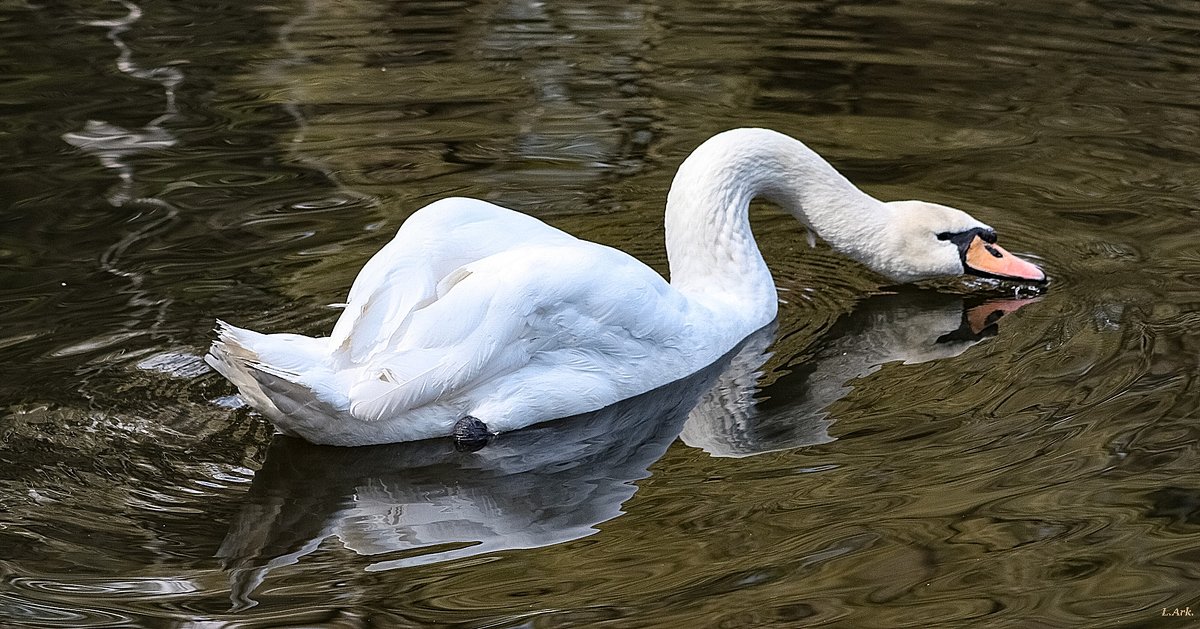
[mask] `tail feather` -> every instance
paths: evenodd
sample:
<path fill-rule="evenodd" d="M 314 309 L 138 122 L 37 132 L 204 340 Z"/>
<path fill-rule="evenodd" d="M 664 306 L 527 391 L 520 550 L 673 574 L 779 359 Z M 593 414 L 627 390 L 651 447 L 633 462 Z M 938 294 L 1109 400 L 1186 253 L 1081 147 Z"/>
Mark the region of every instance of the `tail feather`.
<path fill-rule="evenodd" d="M 329 381 L 328 368 L 323 365 L 326 339 L 317 339 L 289 334 L 264 334 L 240 328 L 218 320 L 216 329 L 217 337 L 205 358 L 207 363 L 237 387 L 239 392 L 249 405 L 265 415 L 283 433 L 303 436 L 305 425 L 339 416 L 337 394 L 330 398 L 330 391 L 316 390 L 307 382 Z"/>

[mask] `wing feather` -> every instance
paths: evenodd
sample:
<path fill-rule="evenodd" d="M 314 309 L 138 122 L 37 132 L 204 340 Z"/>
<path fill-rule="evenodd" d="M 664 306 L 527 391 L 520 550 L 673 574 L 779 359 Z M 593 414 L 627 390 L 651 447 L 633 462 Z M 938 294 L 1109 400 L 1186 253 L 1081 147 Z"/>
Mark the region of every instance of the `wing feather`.
<path fill-rule="evenodd" d="M 393 342 L 393 350 L 375 355 L 350 393 L 352 415 L 366 421 L 387 418 L 430 403 L 461 397 L 479 384 L 526 367 L 541 359 L 574 366 L 581 372 L 598 372 L 614 357 L 636 360 L 645 346 L 666 347 L 679 331 L 687 304 L 657 273 L 621 251 L 577 240 L 569 246 L 533 246 L 504 251 L 473 262 L 449 273 L 431 302 L 409 313 L 405 333 Z"/>
<path fill-rule="evenodd" d="M 346 307 L 334 328 L 330 341 L 336 355 L 344 364 L 365 362 L 395 347 L 396 340 L 406 337 L 410 315 L 428 306 L 464 278 L 453 274 L 469 264 L 500 252 L 532 245 L 577 242 L 575 238 L 532 217 L 476 199 L 447 198 L 422 208 L 406 220 L 394 239 L 366 263 L 351 288 Z"/>

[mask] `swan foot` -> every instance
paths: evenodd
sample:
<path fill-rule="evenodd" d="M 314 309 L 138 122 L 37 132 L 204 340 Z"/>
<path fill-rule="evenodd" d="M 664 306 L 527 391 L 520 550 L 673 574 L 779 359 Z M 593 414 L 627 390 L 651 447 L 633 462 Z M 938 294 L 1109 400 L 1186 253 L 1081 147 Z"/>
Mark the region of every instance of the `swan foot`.
<path fill-rule="evenodd" d="M 458 420 L 454 427 L 452 435 L 455 448 L 458 452 L 476 452 L 490 443 L 496 434 L 489 431 L 485 423 L 476 418 L 468 415 Z"/>

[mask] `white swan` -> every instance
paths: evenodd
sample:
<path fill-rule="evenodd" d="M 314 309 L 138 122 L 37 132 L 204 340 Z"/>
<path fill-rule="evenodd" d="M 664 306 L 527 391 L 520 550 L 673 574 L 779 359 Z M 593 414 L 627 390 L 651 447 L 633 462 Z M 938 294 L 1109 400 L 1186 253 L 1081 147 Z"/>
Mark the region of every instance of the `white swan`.
<path fill-rule="evenodd" d="M 996 246 L 994 230 L 955 208 L 915 201 L 881 202 L 859 190 L 812 150 L 793 138 L 766 129 L 737 129 L 716 135 L 697 148 L 681 165 L 668 195 L 665 224 L 671 283 L 625 252 L 574 237 L 526 215 L 478 200 L 454 198 L 437 201 L 411 215 L 390 243 L 368 261 L 352 285 L 345 310 L 328 338 L 256 333 L 218 322 L 219 335 L 205 360 L 238 388 L 242 396 L 284 433 L 322 444 L 350 446 L 395 442 L 453 435 L 464 450 L 480 447 L 491 434 L 600 408 L 689 375 L 713 362 L 776 317 L 777 296 L 773 280 L 753 238 L 748 219 L 748 203 L 759 195 L 783 207 L 837 250 L 897 282 L 968 273 L 1041 282 L 1043 271 Z"/>

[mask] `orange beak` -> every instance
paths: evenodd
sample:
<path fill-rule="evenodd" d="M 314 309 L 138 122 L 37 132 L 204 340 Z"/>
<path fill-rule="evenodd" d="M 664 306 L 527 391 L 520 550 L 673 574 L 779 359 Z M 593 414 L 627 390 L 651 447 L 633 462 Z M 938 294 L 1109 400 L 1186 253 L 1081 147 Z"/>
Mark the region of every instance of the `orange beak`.
<path fill-rule="evenodd" d="M 985 242 L 977 233 L 968 247 L 964 256 L 964 264 L 967 272 L 985 277 L 1042 282 L 1046 281 L 1046 275 L 1038 266 L 1021 259 L 1005 250 L 997 244 Z"/>

